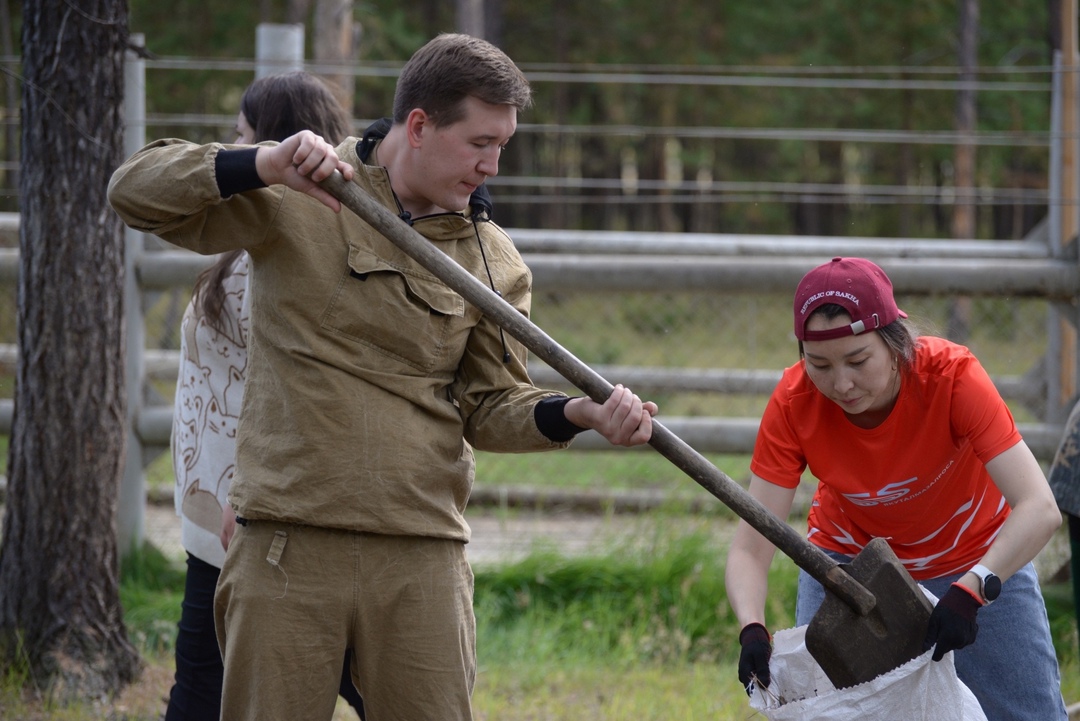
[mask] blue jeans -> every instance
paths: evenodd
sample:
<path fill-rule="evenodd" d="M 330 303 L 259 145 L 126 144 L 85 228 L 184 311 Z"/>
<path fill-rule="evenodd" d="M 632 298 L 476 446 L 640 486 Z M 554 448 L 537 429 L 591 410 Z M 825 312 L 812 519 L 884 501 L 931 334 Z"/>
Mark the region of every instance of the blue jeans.
<path fill-rule="evenodd" d="M 1029 563 L 1005 582 L 1000 596 L 995 602 L 980 609 L 977 615 L 978 633 L 975 643 L 954 652 L 954 662 L 958 677 L 974 693 L 989 721 L 1068 721 L 1060 689 L 1060 674 L 1043 599 L 1034 566 Z M 824 599 L 825 591 L 821 584 L 804 571 L 800 571 L 796 615 L 796 625 L 807 625 Z M 940 599 L 959 575 L 920 581 L 921 585 Z M 846 563 L 849 558 L 826 551 L 829 556 Z"/>
<path fill-rule="evenodd" d="M 214 593 L 221 570 L 188 553 L 184 596 L 175 649 L 175 683 L 171 690 L 164 721 L 207 721 L 219 719 L 224 671 L 215 629 L 214 608 Z M 357 712 L 361 720 L 365 718 L 362 699 L 352 683 L 350 672 L 351 650 L 345 654 L 339 692 Z"/>

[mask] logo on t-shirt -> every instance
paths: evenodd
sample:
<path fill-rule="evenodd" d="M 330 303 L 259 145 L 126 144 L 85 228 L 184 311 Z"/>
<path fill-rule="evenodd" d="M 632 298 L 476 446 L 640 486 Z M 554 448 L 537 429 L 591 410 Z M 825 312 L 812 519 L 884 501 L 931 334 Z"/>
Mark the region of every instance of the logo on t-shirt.
<path fill-rule="evenodd" d="M 917 480 L 917 476 L 903 481 L 889 484 L 872 493 L 863 493 L 843 494 L 844 498 L 858 506 L 867 507 L 895 502 L 911 493 L 911 485 Z"/>
<path fill-rule="evenodd" d="M 913 488 L 918 482 L 918 476 L 914 476 L 904 481 L 889 484 L 873 493 L 864 493 L 842 494 L 845 499 L 858 506 L 866 507 L 880 505 L 890 505 L 896 503 L 906 503 L 925 494 L 939 482 L 943 477 L 955 464 L 955 459 L 950 459 L 931 482 L 913 492 Z"/>

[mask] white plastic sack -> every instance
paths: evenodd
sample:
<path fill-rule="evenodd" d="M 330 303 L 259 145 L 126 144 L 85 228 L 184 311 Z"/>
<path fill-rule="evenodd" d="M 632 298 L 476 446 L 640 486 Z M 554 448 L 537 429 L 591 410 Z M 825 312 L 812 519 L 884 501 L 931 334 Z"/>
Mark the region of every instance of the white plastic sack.
<path fill-rule="evenodd" d="M 986 717 L 974 695 L 957 677 L 951 651 L 939 662 L 933 662 L 929 651 L 907 663 L 868 682 L 840 690 L 836 689 L 805 647 L 805 626 L 776 632 L 773 639 L 773 652 L 770 663 L 771 683 L 768 689 L 753 688 L 750 705 L 771 721 L 866 721 L 876 719 L 903 719 L 907 721 L 986 721 Z"/>

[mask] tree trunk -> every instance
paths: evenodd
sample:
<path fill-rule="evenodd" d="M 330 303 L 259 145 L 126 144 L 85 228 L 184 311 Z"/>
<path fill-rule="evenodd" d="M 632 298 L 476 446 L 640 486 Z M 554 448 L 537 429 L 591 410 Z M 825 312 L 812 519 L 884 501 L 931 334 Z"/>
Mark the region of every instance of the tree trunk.
<path fill-rule="evenodd" d="M 954 206 L 952 234 L 955 239 L 970 239 L 975 237 L 975 202 L 970 193 L 975 186 L 975 146 L 970 139 L 976 128 L 976 98 L 974 89 L 964 87 L 957 92 L 955 118 L 957 132 L 961 138 L 955 149 L 954 182 L 959 198 Z M 978 26 L 979 22 L 979 0 L 959 0 L 960 11 L 958 57 L 961 82 L 973 83 L 976 79 Z"/>
<path fill-rule="evenodd" d="M 571 4 L 564 0 L 557 0 L 552 3 L 551 16 L 554 27 L 554 46 L 552 50 L 553 61 L 558 64 L 567 62 L 569 56 L 570 32 L 564 20 L 569 14 Z M 547 136 L 541 143 L 550 139 L 549 149 L 550 154 L 548 167 L 538 167 L 539 172 L 555 177 L 568 177 L 566 171 L 562 164 L 566 154 L 566 135 L 555 133 Z M 554 84 L 550 110 L 555 126 L 561 126 L 569 122 L 572 89 L 565 83 Z M 545 204 L 547 227 L 563 228 L 573 226 L 568 225 L 567 203 L 562 202 Z"/>
<path fill-rule="evenodd" d="M 108 205 L 106 195 L 109 177 L 122 158 L 124 63 L 128 16 L 126 0 L 24 0 L 22 36 L 23 72 L 20 267 L 18 286 L 18 361 L 7 496 L 0 553 L 0 660 L 29 672 L 29 681 L 61 702 L 107 696 L 120 690 L 137 675 L 140 661 L 125 632 L 119 598 L 115 513 L 126 436 L 123 305 L 124 251 L 121 224 Z"/>
<path fill-rule="evenodd" d="M 286 17 L 285 22 L 288 24 L 300 24 L 305 22 L 310 10 L 312 0 L 287 0 L 286 5 Z"/>
<path fill-rule="evenodd" d="M 315 7 L 314 22 L 314 37 L 318 39 L 313 44 L 314 59 L 317 65 L 340 66 L 337 72 L 323 70 L 319 73 L 330 83 L 342 104 L 351 116 L 355 113 L 354 106 L 355 77 L 352 71 L 358 57 L 357 52 L 359 24 L 354 22 L 353 14 L 354 0 L 317 0 Z"/>
<path fill-rule="evenodd" d="M 968 138 L 975 132 L 976 110 L 975 90 L 967 87 L 958 90 L 956 106 L 956 128 L 961 138 L 955 149 L 954 178 L 957 199 L 954 205 L 952 223 L 952 238 L 957 239 L 973 239 L 976 234 L 976 208 L 973 193 L 975 186 L 975 146 Z M 960 81 L 973 83 L 976 79 L 979 14 L 978 0 L 959 0 L 959 27 L 958 64 L 960 68 Z M 959 342 L 966 342 L 970 326 L 971 298 L 957 298 L 950 307 L 948 337 Z"/>

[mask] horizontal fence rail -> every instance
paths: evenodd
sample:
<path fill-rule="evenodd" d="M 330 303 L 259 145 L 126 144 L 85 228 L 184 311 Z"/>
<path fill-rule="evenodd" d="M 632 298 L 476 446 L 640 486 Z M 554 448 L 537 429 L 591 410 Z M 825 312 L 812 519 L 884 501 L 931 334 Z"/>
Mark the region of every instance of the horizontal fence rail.
<path fill-rule="evenodd" d="M 593 290 L 686 291 L 737 293 L 766 293 L 791 291 L 808 270 L 836 255 L 847 255 L 839 244 L 833 254 L 795 259 L 788 257 L 670 257 L 583 255 L 523 255 L 533 274 L 535 288 L 542 291 L 572 290 L 586 288 Z M 876 260 L 891 278 L 897 294 L 1023 297 L 1043 297 L 1049 300 L 1068 301 L 1080 292 L 1080 279 L 1075 262 L 1049 259 L 966 259 L 950 258 L 924 259 L 885 258 L 877 256 Z"/>
<path fill-rule="evenodd" d="M 745 454 L 752 452 L 760 420 L 753 418 L 695 417 L 662 417 L 664 425 L 674 434 L 700 453 Z M 172 420 L 172 408 L 164 406 L 145 407 L 138 415 L 136 431 L 148 447 L 168 447 Z M 1064 429 L 1061 424 L 1018 424 L 1018 429 L 1037 458 L 1047 460 L 1053 457 Z M 573 446 L 574 450 L 632 452 L 639 452 L 649 450 L 645 445 L 626 448 L 613 446 L 596 431 L 586 431 L 576 438 Z"/>
<path fill-rule="evenodd" d="M 771 393 L 780 379 L 782 370 L 695 369 L 601 365 L 590 365 L 598 374 L 644 393 L 694 393 L 739 394 L 765 396 Z M 992 379 L 999 391 L 1006 400 L 1017 401 L 1029 406 L 1038 406 L 1045 399 L 1046 385 L 1038 377 L 1018 376 L 996 376 Z M 178 351 L 147 349 L 144 355 L 145 377 L 150 380 L 174 380 L 178 375 L 180 358 Z M 571 392 L 574 390 L 563 376 L 542 362 L 530 360 L 529 371 L 531 379 L 540 387 Z M 0 370 L 13 373 L 17 362 L 17 350 L 14 345 L 0 344 Z M 167 441 L 167 437 L 155 432 L 151 434 L 156 442 Z M 0 401 L 0 414 L 3 414 L 4 401 Z M 0 420 L 0 431 L 6 430 Z"/>
<path fill-rule="evenodd" d="M 1080 278 L 1075 261 L 1050 258 L 1046 244 L 1036 241 L 973 241 L 666 233 L 587 232 L 508 229 L 533 274 L 536 292 L 595 290 L 650 291 L 689 291 L 703 293 L 787 293 L 809 268 L 835 255 L 868 255 L 876 259 L 892 278 L 897 294 L 1038 297 L 1067 302 L 1080 295 Z M 693 392 L 768 395 L 779 379 L 781 372 L 732 369 L 689 369 L 595 366 L 600 374 L 644 392 Z M 665 418 L 665 425 L 698 451 L 712 453 L 751 453 L 758 425 L 757 418 Z M 190 285 L 198 273 L 212 262 L 213 258 L 170 247 L 163 250 L 145 249 L 134 265 L 143 292 Z M 149 450 L 168 447 L 172 418 L 172 405 L 143 405 L 136 414 L 136 435 Z M 1046 384 L 1038 375 L 994 377 L 994 381 L 1004 397 L 1033 407 L 1045 402 Z M 1053 458 L 1064 427 L 1055 423 L 1022 424 L 1023 435 L 1041 461 Z M 179 364 L 178 352 L 147 350 L 142 364 L 148 379 L 175 379 Z M 0 284 L 17 282 L 18 250 L 0 248 Z M 529 372 L 541 387 L 566 388 L 566 381 L 545 365 L 534 362 Z M 612 447 L 591 431 L 574 442 L 580 450 L 606 450 Z M 18 214 L 0 214 L 0 237 L 18 237 Z M 12 401 L 0 400 L 0 433 L 10 433 L 13 412 Z M 15 347 L 0 345 L 0 367 L 14 368 L 18 358 Z"/>
<path fill-rule="evenodd" d="M 841 239 L 817 239 L 817 243 L 831 242 L 832 252 L 815 255 L 714 256 L 664 253 L 615 255 L 604 253 L 522 252 L 538 291 L 559 291 L 586 288 L 595 290 L 688 291 L 735 293 L 788 292 L 810 268 L 836 255 L 863 255 L 850 252 Z M 923 258 L 889 257 L 878 253 L 870 254 L 892 278 L 897 294 L 1044 297 L 1050 300 L 1069 301 L 1080 293 L 1080 278 L 1075 261 L 1024 256 L 962 258 L 951 256 Z M 185 250 L 146 251 L 136 264 L 140 285 L 145 289 L 166 289 L 191 282 L 212 260 Z M 0 249 L 0 283 L 16 281 L 18 252 L 13 249 Z"/>
<path fill-rule="evenodd" d="M 517 249 L 524 254 L 695 255 L 715 256 L 796 257 L 836 255 L 841 247 L 845 255 L 875 258 L 915 258 L 927 260 L 936 258 L 987 259 L 1045 259 L 1050 257 L 1044 226 L 1036 229 L 1027 240 L 977 240 L 835 237 L 772 235 L 553 230 L 516 228 L 507 230 Z"/>

